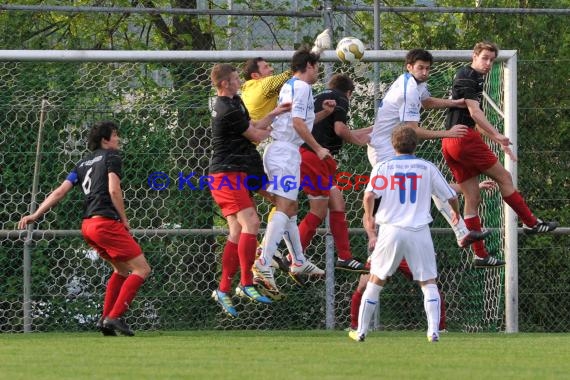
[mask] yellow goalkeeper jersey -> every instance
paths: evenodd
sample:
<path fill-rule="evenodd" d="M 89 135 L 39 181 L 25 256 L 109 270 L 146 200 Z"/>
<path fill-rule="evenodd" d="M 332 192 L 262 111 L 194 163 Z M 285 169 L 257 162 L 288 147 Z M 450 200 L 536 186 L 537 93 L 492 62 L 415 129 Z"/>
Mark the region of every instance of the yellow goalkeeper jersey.
<path fill-rule="evenodd" d="M 247 81 L 242 85 L 241 92 L 241 97 L 248 110 L 251 119 L 255 121 L 263 118 L 276 107 L 279 93 L 282 86 L 293 74 L 290 70 L 283 71 L 283 73 L 259 79 L 252 79 Z"/>

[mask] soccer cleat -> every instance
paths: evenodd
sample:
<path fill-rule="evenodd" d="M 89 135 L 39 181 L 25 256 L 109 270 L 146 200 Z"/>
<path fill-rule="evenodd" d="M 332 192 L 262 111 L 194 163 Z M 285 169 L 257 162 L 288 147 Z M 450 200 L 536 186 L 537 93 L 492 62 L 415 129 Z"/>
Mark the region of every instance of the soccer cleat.
<path fill-rule="evenodd" d="M 323 270 L 319 268 L 308 260 L 304 260 L 303 264 L 297 265 L 299 264 L 292 264 L 290 268 L 290 272 L 294 274 L 302 274 L 314 276 L 321 276 L 325 274 Z"/>
<path fill-rule="evenodd" d="M 431 336 L 427 336 L 428 342 L 432 343 L 439 342 L 439 337 L 437 333 L 433 333 Z"/>
<path fill-rule="evenodd" d="M 96 324 L 96 328 L 105 336 L 117 336 L 117 334 L 115 330 L 111 328 L 106 327 L 103 325 L 104 317 L 101 317 Z"/>
<path fill-rule="evenodd" d="M 259 264 L 259 260 L 255 260 L 253 267 L 252 265 L 252 270 L 255 282 L 259 285 L 261 285 L 267 289 L 275 291 L 280 291 L 276 285 L 273 273 L 273 268 L 269 267 L 265 267 Z"/>
<path fill-rule="evenodd" d="M 103 321 L 103 327 L 107 329 L 111 329 L 115 331 L 119 331 L 122 334 L 128 336 L 132 336 L 136 335 L 134 333 L 129 327 L 123 319 L 121 318 L 112 319 L 108 317 L 106 317 Z"/>
<path fill-rule="evenodd" d="M 273 257 L 272 263 L 272 267 L 277 268 L 284 272 L 289 272 L 289 268 L 291 264 L 291 262 L 285 257 L 284 257 L 280 251 L 276 251 L 275 255 Z"/>
<path fill-rule="evenodd" d="M 239 285 L 236 289 L 236 294 L 240 297 L 244 297 L 248 298 L 253 301 L 261 303 L 268 304 L 272 303 L 271 299 L 267 297 L 260 294 L 259 293 L 256 288 L 252 285 L 245 286 Z"/>
<path fill-rule="evenodd" d="M 360 336 L 356 330 L 350 330 L 348 336 L 349 334 L 349 338 L 350 338 L 357 342 L 364 342 L 365 340 L 365 336 L 364 334 L 360 334 Z"/>
<path fill-rule="evenodd" d="M 533 234 L 550 232 L 554 230 L 559 226 L 558 222 L 552 221 L 543 221 L 539 219 L 538 219 L 536 224 L 534 226 L 530 227 L 526 225 L 523 224 L 523 232 L 526 234 Z"/>
<path fill-rule="evenodd" d="M 308 275 L 304 274 L 300 274 L 291 272 L 288 272 L 289 277 L 292 279 L 295 284 L 301 287 L 303 287 L 307 285 L 308 279 L 309 281 Z"/>
<path fill-rule="evenodd" d="M 457 240 L 459 247 L 463 248 L 468 246 L 477 241 L 483 240 L 491 234 L 490 230 L 477 231 L 471 230 L 473 231 L 470 231 L 464 236 L 461 239 Z"/>
<path fill-rule="evenodd" d="M 232 302 L 230 297 L 227 293 L 223 292 L 217 289 L 212 292 L 212 297 L 222 308 L 225 313 L 234 318 L 237 317 L 238 314 Z"/>
<path fill-rule="evenodd" d="M 478 257 L 474 259 L 474 267 L 477 268 L 496 268 L 501 267 L 505 265 L 505 261 L 496 258 L 496 257 L 490 255 L 484 258 L 478 258 Z"/>
<path fill-rule="evenodd" d="M 339 258 L 336 262 L 335 268 L 337 269 L 349 271 L 362 273 L 366 273 L 369 272 L 369 269 L 366 269 L 365 265 L 358 261 L 359 260 L 351 259 L 344 260 L 340 259 Z"/>
<path fill-rule="evenodd" d="M 262 283 L 258 283 L 254 277 L 253 281 L 257 291 L 262 295 L 270 299 L 275 302 L 278 301 L 284 300 L 286 298 L 286 294 L 285 294 L 278 290 L 278 291 L 267 289 Z"/>
<path fill-rule="evenodd" d="M 323 50 L 326 50 L 331 48 L 332 44 L 331 37 L 332 33 L 330 29 L 328 28 L 327 28 L 317 36 L 314 42 L 314 44 L 311 50 L 311 52 L 318 54 L 321 54 Z"/>

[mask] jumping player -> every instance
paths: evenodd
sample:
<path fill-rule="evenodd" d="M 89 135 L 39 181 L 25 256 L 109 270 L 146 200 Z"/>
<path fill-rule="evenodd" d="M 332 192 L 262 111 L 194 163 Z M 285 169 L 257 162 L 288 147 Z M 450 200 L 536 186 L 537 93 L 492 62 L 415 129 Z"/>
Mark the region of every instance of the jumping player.
<path fill-rule="evenodd" d="M 301 243 L 297 223 L 298 195 L 299 189 L 301 156 L 298 148 L 305 141 L 321 160 L 331 157 L 329 150 L 321 146 L 310 133 L 314 123 L 331 114 L 334 110 L 336 103 L 332 100 L 328 100 L 323 103 L 323 110 L 315 115 L 313 98 L 311 85 L 317 81 L 319 65 L 318 63 L 319 55 L 311 52 L 306 48 L 302 48 L 293 55 L 291 66 L 293 77 L 281 88 L 278 104 L 291 103 L 291 111 L 277 117 L 273 122 L 271 136 L 274 140 L 265 149 L 263 158 L 265 171 L 269 179 L 268 191 L 274 195 L 276 211 L 270 219 L 264 236 L 262 254 L 255 262 L 253 268 L 254 274 L 259 281 L 263 281 L 265 288 L 277 290 L 272 269 L 270 265 L 281 240 L 284 236 L 292 260 L 290 271 L 295 274 L 323 275 L 324 271 L 305 258 Z"/>
<path fill-rule="evenodd" d="M 285 70 L 282 74 L 273 75 L 274 69 L 265 59 L 261 57 L 247 60 L 244 65 L 243 74 L 245 81 L 242 85 L 241 90 L 241 97 L 250 115 L 251 119 L 255 121 L 263 118 L 276 107 L 279 93 L 282 86 L 292 75 L 291 70 Z"/>
<path fill-rule="evenodd" d="M 251 121 L 247 109 L 237 94 L 240 87 L 239 75 L 231 64 L 215 64 L 211 72 L 211 81 L 217 92 L 217 97 L 213 108 L 212 131 L 212 156 L 210 162 L 209 173 L 213 178 L 210 188 L 213 197 L 228 222 L 229 234 L 222 256 L 222 274 L 218 289 L 213 291 L 212 296 L 220 305 L 225 313 L 233 317 L 238 315 L 230 297 L 231 283 L 239 268 L 241 268 L 240 284 L 236 290 L 236 294 L 261 303 L 272 303 L 270 299 L 258 293 L 253 284 L 253 275 L 251 269 L 254 262 L 257 244 L 257 236 L 260 222 L 250 190 L 262 190 L 263 166 L 262 159 L 252 142 L 258 142 L 268 137 L 271 130 L 269 126 L 275 116 L 290 110 L 290 104 L 284 102 L 259 121 Z M 244 182 L 248 176 L 255 181 Z"/>
<path fill-rule="evenodd" d="M 501 134 L 487 119 L 481 107 L 481 103 L 485 76 L 490 71 L 499 51 L 495 44 L 488 42 L 479 42 L 474 47 L 471 64 L 458 70 L 453 82 L 452 99 L 464 99 L 467 108 L 449 108 L 445 126 L 449 130 L 458 123 L 468 126 L 466 135 L 443 139 L 442 149 L 445 160 L 465 197 L 464 208 L 465 223 L 471 231 L 481 231 L 481 222 L 478 211 L 481 200 L 479 189 L 479 175 L 484 174 L 493 179 L 497 184 L 504 201 L 512 208 L 523 222 L 523 231 L 528 234 L 549 232 L 557 229 L 558 223 L 553 221 L 543 221 L 534 216 L 523 198 L 515 188 L 510 174 L 501 164 L 496 156 L 482 138 L 480 133 L 484 134 L 497 144 L 515 162 L 517 158 L 511 148 L 509 138 Z M 476 257 L 476 266 L 497 266 L 496 262 L 505 263 L 489 255 L 482 240 L 472 244 Z"/>
<path fill-rule="evenodd" d="M 318 227 L 329 210 L 330 228 L 338 255 L 335 267 L 339 269 L 358 272 L 366 272 L 365 265 L 352 257 L 349 241 L 348 226 L 345 215 L 345 203 L 341 191 L 328 180 L 336 177 L 337 163 L 334 158 L 320 159 L 307 143 L 301 146 L 300 151 L 302 159 L 301 166 L 301 175 L 303 179 L 308 178 L 312 184 L 320 184 L 316 186 L 304 186 L 303 191 L 308 195 L 310 210 L 301 222 L 299 226 L 302 248 L 306 249 L 315 234 Z M 366 145 L 370 138 L 371 128 L 364 128 L 357 130 L 350 130 L 347 125 L 348 121 L 349 101 L 355 88 L 353 82 L 346 74 L 334 74 L 328 82 L 328 89 L 317 95 L 315 99 L 315 112 L 321 111 L 323 102 L 329 98 L 337 102 L 334 112 L 313 126 L 312 135 L 319 144 L 328 149 L 333 156 L 339 153 L 344 142 L 360 145 Z"/>
<path fill-rule="evenodd" d="M 419 126 L 421 108 L 435 108 L 464 107 L 464 99 L 441 99 L 431 97 L 427 87 L 427 82 L 433 59 L 431 53 L 422 49 L 411 49 L 406 56 L 406 65 L 407 73 L 403 74 L 396 79 L 382 100 L 378 110 L 372 133 L 368 151 L 368 157 L 372 166 L 379 162 L 389 159 L 395 154 L 390 142 L 391 133 L 394 127 L 402 122 L 414 128 L 419 139 L 441 139 L 447 137 L 460 137 L 466 134 L 468 130 L 466 126 L 457 124 L 444 131 L 428 130 Z M 456 236 L 457 244 L 461 247 L 466 247 L 474 241 L 484 239 L 491 231 L 469 231 L 460 215 L 456 224 L 451 223 L 451 217 L 450 210 L 444 202 L 434 199 L 435 204 L 452 228 Z"/>

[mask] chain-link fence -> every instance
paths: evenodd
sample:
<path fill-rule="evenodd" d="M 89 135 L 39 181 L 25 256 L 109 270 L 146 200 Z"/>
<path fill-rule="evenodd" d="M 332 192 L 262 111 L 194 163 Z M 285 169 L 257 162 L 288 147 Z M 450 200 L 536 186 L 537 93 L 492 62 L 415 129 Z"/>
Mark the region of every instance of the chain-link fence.
<path fill-rule="evenodd" d="M 217 286 L 221 250 L 225 240 L 225 223 L 207 190 L 201 191 L 197 178 L 207 173 L 209 154 L 210 102 L 214 93 L 207 77 L 214 62 L 194 60 L 185 62 L 2 62 L 0 87 L 2 172 L 1 265 L 0 331 L 22 331 L 28 321 L 32 331 L 71 330 L 90 330 L 98 318 L 109 270 L 80 237 L 78 229 L 82 207 L 82 195 L 77 191 L 40 221 L 32 235 L 30 267 L 23 266 L 25 231 L 14 231 L 19 217 L 28 212 L 32 198 L 31 187 L 41 113 L 45 116 L 40 147 L 39 187 L 37 197 L 40 202 L 63 179 L 85 152 L 85 137 L 88 126 L 98 119 L 113 119 L 119 123 L 123 143 L 124 171 L 123 185 L 131 226 L 154 270 L 141 290 L 127 317 L 135 329 L 202 329 L 217 328 L 282 329 L 343 328 L 348 326 L 350 297 L 358 280 L 357 275 L 335 271 L 332 290 L 321 280 L 315 280 L 305 287 L 297 287 L 287 275 L 279 274 L 276 280 L 287 295 L 286 300 L 269 306 L 246 303 L 235 298 L 241 318 L 230 321 L 209 296 Z M 441 286 L 446 297 L 448 327 L 453 330 L 483 331 L 504 329 L 503 270 L 476 270 L 471 267 L 471 254 L 458 248 L 451 232 L 433 236 L 439 263 Z M 356 80 L 357 88 L 352 99 L 351 126 L 357 128 L 372 125 L 374 113 L 374 88 L 379 88 L 380 96 L 404 69 L 401 62 L 383 62 L 381 81 L 374 85 L 372 62 L 354 65 L 326 64 L 326 72 L 347 72 Z M 383 294 L 380 324 L 385 329 L 424 328 L 422 293 L 416 285 L 397 274 Z M 370 169 L 363 147 L 347 146 L 339 158 L 339 170 L 347 173 L 345 194 L 353 254 L 362 260 L 366 259 L 366 240 L 361 228 L 361 198 L 364 185 L 355 185 L 356 175 L 368 175 Z M 503 245 L 501 200 L 497 191 L 483 192 L 485 226 L 496 229 L 489 243 L 491 249 L 501 255 Z M 445 96 L 457 68 L 464 62 L 436 62 L 431 73 L 430 88 L 433 96 Z M 327 234 L 316 235 L 306 255 L 324 267 Z M 439 141 L 424 142 L 418 154 L 437 163 L 444 170 Z M 486 91 L 502 107 L 502 67 L 500 63 Z M 429 128 L 442 128 L 443 111 L 425 112 L 423 124 Z M 434 227 L 449 227 L 434 208 Z M 259 198 L 259 210 L 265 222 L 269 206 Z M 287 67 L 287 60 L 273 62 L 277 72 Z M 304 216 L 308 204 L 303 196 L 299 216 Z M 22 283 L 29 276 L 28 299 Z M 315 85 L 315 93 L 324 88 L 324 80 Z M 29 321 L 23 318 L 26 307 L 30 310 Z M 495 117 L 492 108 L 486 107 L 490 118 Z M 332 312 L 332 324 L 326 317 Z M 165 189 L 156 191 L 158 183 Z"/>
<path fill-rule="evenodd" d="M 336 327 L 348 326 L 348 305 L 358 277 L 336 271 L 333 290 L 320 280 L 305 288 L 297 288 L 286 275 L 276 279 L 289 298 L 270 306 L 237 303 L 240 320 L 226 320 L 209 296 L 219 277 L 219 256 L 225 238 L 224 222 L 207 191 L 193 191 L 184 180 L 193 172 L 198 176 L 206 171 L 209 154 L 209 100 L 213 93 L 208 82 L 210 61 L 125 63 L 0 61 L 0 292 L 0 331 L 89 330 L 99 315 L 108 269 L 79 237 L 82 197 L 77 190 L 58 208 L 48 213 L 31 233 L 16 230 L 17 219 L 29 210 L 41 110 L 45 116 L 40 155 L 38 201 L 42 200 L 63 178 L 85 151 L 85 131 L 94 120 L 115 119 L 121 126 L 125 166 L 124 186 L 131 224 L 154 270 L 129 313 L 131 322 L 136 329 L 252 328 L 323 328 L 332 324 Z M 10 12 L 2 14 L 3 48 L 127 49 L 291 49 L 311 39 L 325 27 L 332 26 L 335 36 L 355 35 L 371 43 L 372 12 L 359 12 L 371 2 L 199 1 L 194 2 L 172 1 L 171 7 L 195 7 L 196 13 L 178 14 L 165 8 L 156 15 L 141 9 L 93 9 L 79 11 L 79 7 L 25 6 L 2 5 Z M 518 148 L 519 188 L 538 215 L 569 225 L 568 198 L 570 163 L 567 159 L 570 142 L 570 87 L 562 84 L 570 62 L 567 55 L 545 55 L 547 60 L 539 61 L 519 57 Z M 519 238 L 518 262 L 519 322 L 521 331 L 570 331 L 570 242 L 567 234 L 544 236 Z M 541 52 L 549 49 L 535 39 L 541 21 L 553 27 L 563 41 L 567 30 L 556 16 L 502 16 L 484 8 L 463 9 L 464 15 L 449 14 L 439 20 L 416 6 L 415 13 L 381 13 L 379 43 L 390 48 L 426 46 L 470 46 L 461 39 L 481 29 L 505 37 L 511 29 L 518 35 L 508 44 L 514 48 L 531 40 Z M 504 329 L 503 271 L 473 271 L 468 253 L 457 248 L 450 233 L 434 235 L 450 330 L 474 331 Z M 372 73 L 380 77 L 379 94 L 403 70 L 401 63 L 375 65 L 368 63 L 352 67 L 333 65 L 326 72 L 349 71 L 359 82 L 352 104 L 352 127 L 362 127 L 372 123 L 374 111 Z M 397 274 L 382 295 L 381 325 L 385 328 L 419 328 L 424 321 L 418 287 Z M 345 192 L 354 255 L 364 260 L 366 243 L 360 228 L 362 187 L 353 186 Z M 355 175 L 367 175 L 369 168 L 362 148 L 347 146 L 340 157 L 340 169 Z M 484 222 L 489 227 L 502 228 L 500 198 L 496 192 L 485 193 Z M 429 84 L 434 96 L 445 96 L 455 64 L 444 70 L 437 62 Z M 307 254 L 322 265 L 328 235 L 322 231 L 313 241 Z M 149 187 L 148 176 L 159 171 L 169 176 L 171 186 L 160 192 Z M 420 154 L 444 167 L 437 142 L 423 144 Z M 441 128 L 441 113 L 429 112 L 422 115 L 430 128 Z M 489 95 L 501 105 L 501 79 L 490 81 Z M 500 230 L 495 230 L 489 246 L 500 255 L 504 244 Z M 433 209 L 434 227 L 448 227 L 439 214 Z M 545 67 L 558 81 L 539 79 Z M 501 119 L 488 107 L 488 116 L 501 125 Z M 278 72 L 288 66 L 285 60 L 274 63 Z M 157 43 L 151 29 L 159 30 L 163 45 Z M 267 205 L 260 201 L 259 208 L 266 222 Z M 122 51 L 122 58 L 131 60 L 135 52 Z M 112 6 L 132 6 L 128 1 L 115 1 Z M 307 210 L 306 198 L 302 197 L 301 218 Z M 37 26 L 36 33 L 29 33 L 29 24 Z M 65 52 L 51 52 L 56 58 Z M 430 6 L 433 2 L 415 2 Z"/>

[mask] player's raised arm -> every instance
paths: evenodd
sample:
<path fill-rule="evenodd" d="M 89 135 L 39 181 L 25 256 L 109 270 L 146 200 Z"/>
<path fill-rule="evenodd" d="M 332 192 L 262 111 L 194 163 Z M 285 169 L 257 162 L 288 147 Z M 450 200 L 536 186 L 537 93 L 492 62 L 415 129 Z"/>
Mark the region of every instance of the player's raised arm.
<path fill-rule="evenodd" d="M 73 183 L 66 179 L 59 187 L 49 194 L 47 198 L 43 201 L 35 212 L 29 215 L 23 216 L 20 220 L 18 224 L 18 229 L 25 229 L 27 225 L 36 221 L 43 215 L 62 200 L 73 187 Z"/>

